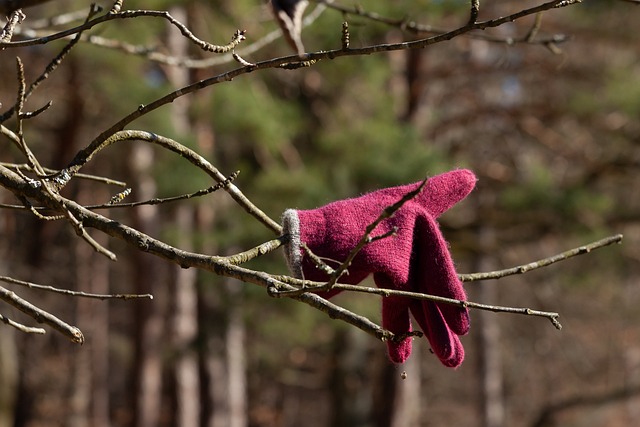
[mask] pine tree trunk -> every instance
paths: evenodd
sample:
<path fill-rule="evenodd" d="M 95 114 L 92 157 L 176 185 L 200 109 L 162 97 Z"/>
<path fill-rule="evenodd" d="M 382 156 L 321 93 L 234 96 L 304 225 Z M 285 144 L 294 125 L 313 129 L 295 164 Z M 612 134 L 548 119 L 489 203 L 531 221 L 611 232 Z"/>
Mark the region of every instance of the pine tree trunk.
<path fill-rule="evenodd" d="M 504 409 L 502 362 L 500 350 L 500 330 L 496 314 L 486 311 L 479 310 L 475 313 L 477 320 L 476 324 L 479 360 L 480 390 L 480 414 L 483 427 L 502 427 L 504 423 L 505 407 Z M 478 240 L 481 249 L 476 260 L 476 271 L 491 271 L 493 266 L 486 255 L 492 253 L 493 242 L 495 238 L 492 230 L 485 226 L 481 226 L 479 233 Z M 496 303 L 498 299 L 498 294 L 495 282 L 478 283 L 478 301 L 485 303 Z"/>

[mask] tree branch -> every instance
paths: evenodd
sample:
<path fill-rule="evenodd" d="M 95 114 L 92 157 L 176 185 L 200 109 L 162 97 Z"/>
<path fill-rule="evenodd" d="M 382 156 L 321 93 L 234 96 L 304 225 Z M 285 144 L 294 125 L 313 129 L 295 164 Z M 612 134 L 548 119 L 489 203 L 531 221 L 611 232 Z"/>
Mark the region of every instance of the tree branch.
<path fill-rule="evenodd" d="M 62 289 L 46 285 L 41 285 L 30 282 L 20 280 L 5 276 L 0 276 L 0 281 L 16 285 L 27 287 L 31 289 L 35 289 L 45 291 L 71 296 L 89 298 L 102 300 L 109 299 L 123 299 L 127 300 L 132 299 L 153 299 L 153 295 L 149 294 L 102 294 L 88 293 L 81 291 L 74 291 L 66 289 Z"/>
<path fill-rule="evenodd" d="M 21 41 L 9 42 L 0 41 L 0 48 L 14 48 L 45 44 L 85 31 L 105 22 L 121 19 L 128 19 L 142 17 L 152 17 L 164 19 L 178 29 L 184 36 L 203 50 L 215 53 L 224 53 L 232 51 L 235 47 L 245 39 L 244 31 L 238 29 L 234 34 L 230 42 L 225 45 L 215 45 L 204 41 L 198 38 L 183 24 L 174 18 L 166 11 L 142 10 L 127 10 L 114 13 L 108 13 L 95 18 L 75 27 L 45 36 L 30 39 Z"/>
<path fill-rule="evenodd" d="M 246 211 L 276 234 L 281 234 L 281 226 L 267 215 L 254 204 L 225 176 L 207 160 L 196 152 L 173 140 L 147 131 L 130 130 L 115 132 L 112 136 L 101 142 L 99 138 L 78 153 L 70 164 L 64 171 L 70 178 L 103 149 L 117 142 L 137 140 L 152 143 L 178 154 L 206 173 L 218 183 L 228 183 L 223 185 L 224 190 Z"/>
<path fill-rule="evenodd" d="M 33 318 L 40 323 L 45 323 L 69 338 L 73 342 L 81 344 L 84 342 L 84 337 L 81 331 L 77 327 L 69 325 L 55 316 L 39 308 L 27 301 L 21 298 L 13 292 L 8 290 L 4 287 L 0 287 L 0 299 L 4 301 Z"/>
<path fill-rule="evenodd" d="M 461 281 L 466 282 L 498 279 L 512 275 L 523 274 L 532 270 L 548 266 L 555 263 L 566 260 L 575 256 L 585 254 L 597 249 L 616 243 L 621 243 L 624 235 L 618 234 L 572 249 L 571 249 L 556 255 L 522 265 L 502 270 L 489 272 L 462 274 L 459 275 Z"/>
<path fill-rule="evenodd" d="M 20 331 L 25 333 L 40 334 L 44 334 L 47 332 L 43 328 L 29 327 L 20 323 L 14 321 L 8 318 L 1 314 L 0 315 L 0 321 L 6 324 L 15 328 Z"/>
<path fill-rule="evenodd" d="M 470 301 L 464 301 L 427 294 L 405 291 L 384 289 L 343 284 L 335 284 L 333 289 L 374 294 L 380 295 L 384 297 L 397 296 L 421 300 L 429 300 L 438 303 L 443 303 L 460 307 L 477 309 L 500 313 L 507 313 L 527 315 L 548 318 L 551 322 L 559 331 L 563 327 L 558 320 L 560 314 L 553 312 L 548 312 L 525 308 L 500 306 L 478 303 Z"/>

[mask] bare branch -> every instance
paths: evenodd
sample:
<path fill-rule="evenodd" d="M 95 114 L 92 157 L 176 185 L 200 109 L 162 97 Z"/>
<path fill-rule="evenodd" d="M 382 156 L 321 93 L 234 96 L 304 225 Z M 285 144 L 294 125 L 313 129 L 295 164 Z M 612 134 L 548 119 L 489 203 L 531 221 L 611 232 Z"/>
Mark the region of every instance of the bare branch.
<path fill-rule="evenodd" d="M 39 290 L 51 292 L 69 296 L 82 297 L 102 300 L 109 299 L 123 299 L 127 300 L 132 299 L 153 299 L 153 295 L 149 294 L 102 294 L 88 293 L 81 291 L 74 291 L 66 289 L 57 288 L 52 286 L 35 284 L 35 283 L 20 280 L 5 276 L 0 276 L 0 281 Z"/>
<path fill-rule="evenodd" d="M 213 57 L 207 58 L 184 58 L 167 55 L 159 51 L 153 46 L 135 45 L 117 40 L 113 40 L 94 35 L 89 35 L 84 40 L 94 45 L 119 50 L 126 53 L 141 56 L 151 61 L 164 64 L 195 69 L 211 67 L 233 62 L 235 60 L 232 54 L 228 53 Z M 241 48 L 234 49 L 237 55 L 246 56 L 257 52 L 276 40 L 282 38 L 282 31 L 275 30 L 268 33 L 259 39 L 249 44 L 243 44 Z M 327 7 L 323 4 L 318 4 L 315 9 L 304 18 L 302 26 L 304 28 L 312 24 L 322 13 Z M 20 34 L 29 35 L 21 29 Z"/>
<path fill-rule="evenodd" d="M 359 6 L 349 7 L 323 0 L 317 0 L 320 4 L 324 4 L 331 9 L 337 10 L 347 15 L 353 15 L 394 27 L 416 34 L 431 34 L 440 35 L 448 33 L 450 30 L 416 22 L 409 20 L 405 17 L 399 19 L 386 17 L 376 13 L 367 11 Z M 471 38 L 481 39 L 489 42 L 504 43 L 511 45 L 519 43 L 538 44 L 544 44 L 550 42 L 560 43 L 569 39 L 565 34 L 556 34 L 548 38 L 534 40 L 526 37 L 526 36 L 518 38 L 510 37 L 498 37 L 484 33 L 474 32 L 469 32 L 465 34 Z M 474 12 L 473 0 L 470 18 L 466 25 L 469 26 L 477 23 L 477 16 Z"/>
<path fill-rule="evenodd" d="M 121 187 L 126 187 L 127 183 L 125 182 L 104 177 L 79 173 L 75 173 L 74 178 L 84 179 Z M 20 164 L 0 162 L 1 165 L 15 171 L 19 170 L 24 171 L 34 172 L 30 166 L 26 164 Z M 48 176 L 52 177 L 60 175 L 63 171 L 43 167 L 44 171 Z M 0 134 L 5 134 L 5 132 L 15 135 L 8 129 L 2 125 L 0 125 Z"/>
<path fill-rule="evenodd" d="M 553 8 L 559 4 L 562 0 L 552 0 L 552 1 L 500 18 L 466 25 L 455 30 L 416 41 L 369 46 L 362 48 L 338 49 L 305 54 L 304 62 L 296 55 L 272 59 L 256 63 L 253 67 L 242 67 L 196 82 L 174 91 L 146 105 L 142 105 L 97 136 L 84 151 L 93 151 L 117 132 L 121 131 L 129 124 L 140 117 L 174 101 L 178 98 L 216 84 L 230 81 L 239 76 L 258 70 L 278 67 L 293 68 L 291 64 L 302 64 L 302 66 L 309 66 L 321 59 L 333 59 L 344 56 L 351 56 L 366 55 L 379 52 L 423 48 L 427 46 L 449 40 L 474 30 L 496 27 L 533 14 Z M 274 231 L 280 229 L 277 224 L 269 225 Z M 76 165 L 79 159 L 74 159 L 70 167 Z"/>
<path fill-rule="evenodd" d="M 201 197 L 210 194 L 223 188 L 235 180 L 235 179 L 239 174 L 239 170 L 230 175 L 226 180 L 202 190 L 187 194 L 172 197 L 162 198 L 155 198 L 143 201 L 124 203 L 120 203 L 120 201 L 129 194 L 131 189 L 128 189 L 114 196 L 107 204 L 93 205 L 86 205 L 85 207 L 89 209 L 127 208 L 145 205 L 156 205 L 185 200 L 197 197 Z"/>
<path fill-rule="evenodd" d="M 561 253 L 553 256 L 518 266 L 502 270 L 482 273 L 460 274 L 459 277 L 463 282 L 498 279 L 512 275 L 522 274 L 532 270 L 548 266 L 557 262 L 563 261 L 578 255 L 586 254 L 596 249 L 601 248 L 616 243 L 621 243 L 624 235 L 618 234 L 602 239 Z"/>
<path fill-rule="evenodd" d="M 216 53 L 224 53 L 232 51 L 237 45 L 245 39 L 244 31 L 238 29 L 234 34 L 230 42 L 225 45 L 215 45 L 204 41 L 198 38 L 183 24 L 174 18 L 166 11 L 140 10 L 128 10 L 115 13 L 109 13 L 90 20 L 81 25 L 46 36 L 34 38 L 22 41 L 10 42 L 0 42 L 0 48 L 12 48 L 46 44 L 52 41 L 64 38 L 72 35 L 81 33 L 100 24 L 114 20 L 135 18 L 142 17 L 152 17 L 165 19 L 180 31 L 185 37 L 205 51 Z"/>
<path fill-rule="evenodd" d="M 426 294 L 404 291 L 377 288 L 343 284 L 335 284 L 333 289 L 374 294 L 381 295 L 385 297 L 394 296 L 404 297 L 421 300 L 427 300 L 467 308 L 479 309 L 487 311 L 518 314 L 542 317 L 548 318 L 559 331 L 562 327 L 558 320 L 560 314 L 553 312 L 548 312 L 524 308 L 500 306 L 478 303 L 470 301 L 464 301 Z"/>
<path fill-rule="evenodd" d="M 62 50 L 49 63 L 39 77 L 37 78 L 30 84 L 28 89 L 25 88 L 26 84 L 24 81 L 24 72 L 22 69 L 21 85 L 20 83 L 22 93 L 17 102 L 14 106 L 0 116 L 0 123 L 2 123 L 12 116 L 17 111 L 19 115 L 22 110 L 22 105 L 29 97 L 39 85 L 49 77 L 53 71 L 55 71 L 62 61 L 80 39 L 82 32 L 80 30 L 70 42 L 66 44 Z M 92 5 L 87 15 L 85 23 L 89 21 L 98 11 L 97 6 Z M 44 110 L 49 107 L 45 105 L 42 110 Z M 29 117 L 35 113 L 32 113 L 26 117 Z M 2 43 L 0 41 L 0 48 L 2 47 Z M 37 112 L 41 112 L 39 109 Z"/>
<path fill-rule="evenodd" d="M 177 264 L 184 268 L 193 267 L 212 272 L 218 275 L 235 278 L 244 282 L 258 285 L 265 288 L 270 292 L 280 290 L 288 291 L 293 289 L 291 285 L 267 273 L 248 269 L 232 264 L 243 257 L 250 258 L 249 253 L 256 254 L 280 245 L 282 243 L 270 242 L 252 251 L 229 257 L 212 256 L 184 251 L 160 241 L 124 224 L 117 222 L 91 211 L 71 200 L 65 199 L 60 196 L 67 210 L 82 219 L 84 226 L 98 229 L 106 234 L 119 239 L 136 248 Z M 328 301 L 314 294 L 305 293 L 291 297 L 295 299 L 309 305 L 326 313 L 332 318 L 342 320 L 366 332 L 379 339 L 396 339 L 394 334 L 382 328 L 364 317 L 351 312 Z M 0 166 L 0 185 L 14 192 L 34 198 L 44 205 L 54 205 L 47 194 L 30 186 L 16 174 L 10 170 Z"/>
<path fill-rule="evenodd" d="M 255 64 L 249 62 L 244 59 L 239 55 L 235 52 L 233 52 L 232 55 L 233 58 L 239 63 L 243 66 L 248 67 L 255 67 Z"/>
<path fill-rule="evenodd" d="M 459 306 L 495 312 L 522 314 L 548 318 L 558 330 L 562 327 L 558 320 L 560 314 L 553 312 L 548 312 L 525 308 L 498 306 L 458 300 L 443 297 L 420 293 L 387 289 L 383 289 L 336 283 L 330 289 L 378 294 L 385 297 L 394 296 L 400 296 L 418 299 L 424 299 Z M 464 282 L 497 279 L 511 275 L 520 274 L 558 262 L 563 261 L 575 256 L 589 253 L 594 250 L 622 241 L 623 235 L 617 234 L 564 252 L 538 261 L 504 270 L 481 273 L 459 274 L 460 280 Z M 275 278 L 293 285 L 293 289 L 285 291 L 274 290 L 270 295 L 278 297 L 294 297 L 309 292 L 319 292 L 328 290 L 327 283 L 302 280 L 279 276 Z M 371 234 L 368 230 L 365 235 Z"/>
<path fill-rule="evenodd" d="M 247 262 L 253 259 L 271 252 L 277 249 L 287 242 L 288 238 L 284 236 L 264 243 L 258 246 L 243 252 L 225 257 L 227 262 L 233 265 L 239 265 Z"/>
<path fill-rule="evenodd" d="M 82 344 L 84 341 L 84 337 L 81 331 L 77 327 L 69 325 L 55 316 L 39 308 L 27 301 L 21 298 L 13 292 L 8 290 L 4 287 L 0 287 L 0 299 L 4 301 L 33 318 L 40 323 L 44 323 L 60 332 L 76 343 Z"/>
<path fill-rule="evenodd" d="M 31 327 L 26 326 L 20 323 L 14 321 L 8 318 L 1 314 L 0 315 L 0 321 L 6 324 L 15 328 L 20 331 L 25 333 L 40 334 L 44 334 L 47 332 L 43 328 Z"/>
<path fill-rule="evenodd" d="M 155 144 L 178 154 L 206 173 L 218 183 L 226 183 L 222 186 L 242 208 L 277 234 L 281 234 L 281 226 L 256 206 L 225 176 L 206 159 L 187 147 L 171 139 L 149 132 L 143 131 L 127 130 L 117 132 L 105 140 L 100 142 L 101 138 L 96 139 L 88 146 L 77 154 L 72 162 L 64 171 L 72 176 L 98 153 L 103 149 L 116 142 L 138 140 Z"/>

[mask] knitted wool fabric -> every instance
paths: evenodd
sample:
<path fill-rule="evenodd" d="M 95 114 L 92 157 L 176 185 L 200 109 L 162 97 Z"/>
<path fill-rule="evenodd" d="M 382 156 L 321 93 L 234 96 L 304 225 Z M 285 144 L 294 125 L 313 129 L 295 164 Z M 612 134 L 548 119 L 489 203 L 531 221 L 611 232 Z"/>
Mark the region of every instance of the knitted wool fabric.
<path fill-rule="evenodd" d="M 358 284 L 372 273 L 377 287 L 425 293 L 466 301 L 466 295 L 457 275 L 445 240 L 435 219 L 468 195 L 475 185 L 475 175 L 467 170 L 456 170 L 429 179 L 420 194 L 405 203 L 392 217 L 381 222 L 370 236 L 374 237 L 396 230 L 394 235 L 371 242 L 360 251 L 340 281 L 344 283 Z M 362 237 L 367 226 L 375 220 L 383 210 L 420 186 L 421 182 L 379 190 L 357 198 L 337 201 L 313 210 L 287 210 L 283 215 L 283 232 L 290 235 L 290 241 L 284 249 L 290 269 L 295 276 L 316 281 L 326 281 L 329 277 L 317 267 L 300 246 L 302 242 L 316 255 L 334 267 L 344 260 Z M 454 367 L 459 366 L 464 357 L 464 350 L 458 336 L 468 333 L 469 318 L 467 309 L 450 305 L 393 296 L 382 299 L 382 326 L 399 336 L 411 331 L 410 311 L 429 341 L 434 352 L 444 365 Z M 409 357 L 411 350 L 411 336 L 399 342 L 387 342 L 389 357 L 394 363 L 402 363 Z M 329 298 L 338 292 L 331 291 L 322 295 Z"/>

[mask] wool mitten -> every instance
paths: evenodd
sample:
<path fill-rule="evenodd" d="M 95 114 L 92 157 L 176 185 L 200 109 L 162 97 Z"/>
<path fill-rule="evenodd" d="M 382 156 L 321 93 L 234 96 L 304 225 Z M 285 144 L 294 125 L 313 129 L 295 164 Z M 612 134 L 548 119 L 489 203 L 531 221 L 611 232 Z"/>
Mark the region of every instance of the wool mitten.
<path fill-rule="evenodd" d="M 402 205 L 393 216 L 382 221 L 370 235 L 375 237 L 396 231 L 389 236 L 372 241 L 357 254 L 345 275 L 340 278 L 341 283 L 358 284 L 370 274 L 379 288 L 418 292 L 466 301 L 466 294 L 458 277 L 446 242 L 436 221 L 441 214 L 466 197 L 475 186 L 476 176 L 468 170 L 455 170 L 429 179 L 420 193 Z M 365 233 L 366 227 L 377 219 L 383 210 L 402 199 L 406 194 L 417 189 L 423 183 L 417 183 L 379 190 L 357 198 L 337 201 L 313 210 L 287 210 L 283 215 L 283 232 L 291 237 L 284 250 L 289 267 L 296 277 L 317 281 L 327 281 L 330 277 L 316 266 L 303 247 L 303 243 L 313 253 L 334 269 L 345 259 Z M 382 298 L 382 326 L 400 337 L 412 331 L 410 311 L 431 345 L 433 351 L 445 366 L 456 367 L 463 362 L 464 350 L 458 336 L 466 334 L 469 329 L 469 316 L 466 308 L 431 301 L 393 296 Z M 402 363 L 409 357 L 411 350 L 411 337 L 407 336 L 403 341 L 387 341 L 389 358 L 395 363 Z M 334 290 L 321 295 L 328 299 L 338 293 Z"/>

